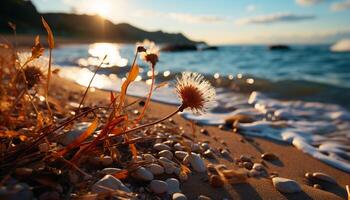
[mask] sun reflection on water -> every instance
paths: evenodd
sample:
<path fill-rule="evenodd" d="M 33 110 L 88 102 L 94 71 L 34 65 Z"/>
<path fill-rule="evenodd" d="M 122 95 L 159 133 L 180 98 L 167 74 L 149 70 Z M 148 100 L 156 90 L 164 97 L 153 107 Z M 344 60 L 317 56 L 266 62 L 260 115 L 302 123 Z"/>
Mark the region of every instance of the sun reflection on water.
<path fill-rule="evenodd" d="M 114 67 L 112 66 L 124 67 L 128 64 L 128 60 L 120 56 L 119 47 L 117 44 L 109 43 L 95 43 L 90 45 L 89 46 L 88 52 L 90 56 L 87 58 L 80 58 L 78 62 L 80 66 L 86 66 L 84 67 L 91 66 L 96 66 L 100 64 L 101 60 L 103 60 L 104 56 L 107 55 L 105 62 L 102 66 L 103 67 Z"/>

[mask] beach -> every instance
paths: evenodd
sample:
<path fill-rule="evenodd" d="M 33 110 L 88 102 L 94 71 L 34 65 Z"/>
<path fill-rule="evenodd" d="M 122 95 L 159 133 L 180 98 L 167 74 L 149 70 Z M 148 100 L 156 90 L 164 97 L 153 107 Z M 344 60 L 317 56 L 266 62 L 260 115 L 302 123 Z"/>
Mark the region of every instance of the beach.
<path fill-rule="evenodd" d="M 288 144 L 273 141 L 260 138 L 246 137 L 229 130 L 225 131 L 213 126 L 196 126 L 196 142 L 207 142 L 213 148 L 227 148 L 233 160 L 230 161 L 220 157 L 215 162 L 205 159 L 205 163 L 224 164 L 230 169 L 238 169 L 242 170 L 235 161 L 242 155 L 252 156 L 253 162 L 263 163 L 268 173 L 274 173 L 281 177 L 288 178 L 297 181 L 302 188 L 302 192 L 291 194 L 287 194 L 277 191 L 269 177 L 256 178 L 252 177 L 247 179 L 246 183 L 232 184 L 226 184 L 221 188 L 215 188 L 210 185 L 207 173 L 202 173 L 192 172 L 187 181 L 181 182 L 180 187 L 182 192 L 186 195 L 188 199 L 196 199 L 198 196 L 203 195 L 216 199 L 318 199 L 346 199 L 347 195 L 345 189 L 345 185 L 349 183 L 350 174 L 336 169 L 322 162 L 311 157 Z M 53 79 L 52 90 L 78 94 L 83 92 L 84 88 L 70 81 L 59 78 L 57 76 Z M 333 177 L 337 180 L 337 184 L 316 181 L 315 183 L 320 183 L 323 189 L 316 189 L 305 177 L 306 172 L 323 172 Z M 157 119 L 161 117 L 163 113 L 169 113 L 177 108 L 175 106 L 152 102 L 146 114 L 147 118 Z M 86 105 L 90 106 L 109 101 L 109 93 L 101 90 L 96 90 L 93 92 L 89 92 L 87 96 L 87 101 Z M 190 122 L 177 115 L 173 117 L 176 125 L 184 128 L 186 134 L 191 138 L 191 127 Z M 279 158 L 279 162 L 262 161 L 261 154 L 266 152 L 273 153 Z M 200 133 L 200 129 L 204 129 L 208 130 L 208 135 Z M 132 102 L 136 98 L 132 97 L 128 97 L 128 102 Z"/>

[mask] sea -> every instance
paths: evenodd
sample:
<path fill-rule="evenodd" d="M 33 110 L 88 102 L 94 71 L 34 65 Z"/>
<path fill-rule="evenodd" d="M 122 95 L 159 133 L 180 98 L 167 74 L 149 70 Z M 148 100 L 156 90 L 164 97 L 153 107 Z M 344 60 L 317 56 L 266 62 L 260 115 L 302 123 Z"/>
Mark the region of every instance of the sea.
<path fill-rule="evenodd" d="M 163 86 L 156 89 L 152 98 L 155 101 L 176 105 L 180 103 L 174 91 L 175 77 L 186 71 L 200 72 L 215 86 L 217 95 L 214 107 L 205 114 L 199 116 L 187 111 L 181 114 L 184 118 L 193 120 L 200 124 L 217 126 L 225 123 L 226 119 L 238 114 L 246 115 L 254 120 L 250 123 L 238 123 L 236 127 L 239 133 L 251 136 L 260 137 L 281 142 L 292 145 L 307 154 L 343 171 L 350 173 L 350 52 L 334 51 L 331 45 L 291 45 L 288 50 L 271 50 L 265 45 L 223 45 L 211 50 L 205 50 L 178 52 L 160 52 L 159 61 L 156 66 L 156 85 Z M 55 65 L 59 70 L 59 75 L 82 85 L 87 86 L 94 72 L 106 54 L 107 57 L 92 83 L 92 87 L 106 90 L 119 91 L 122 83 L 127 75 L 135 55 L 135 44 L 94 43 L 92 44 L 73 44 L 60 46 L 53 51 Z M 149 89 L 152 72 L 147 64 L 139 58 L 135 62 L 141 67 L 140 74 L 135 81 L 131 84 L 128 90 L 129 95 L 140 97 L 145 97 Z"/>

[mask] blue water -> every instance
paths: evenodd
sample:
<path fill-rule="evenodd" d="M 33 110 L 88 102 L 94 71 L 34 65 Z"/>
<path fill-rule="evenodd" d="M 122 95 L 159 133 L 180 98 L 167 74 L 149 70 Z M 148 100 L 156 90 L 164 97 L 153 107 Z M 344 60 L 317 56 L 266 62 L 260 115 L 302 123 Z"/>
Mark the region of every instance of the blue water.
<path fill-rule="evenodd" d="M 336 103 L 350 108 L 350 52 L 332 52 L 329 45 L 296 45 L 290 46 L 291 50 L 280 51 L 276 50 L 272 51 L 265 46 L 243 45 L 245 46 L 219 46 L 218 50 L 206 51 L 170 52 L 161 52 L 159 61 L 156 70 L 160 72 L 169 71 L 173 73 L 185 71 L 196 71 L 211 76 L 218 72 L 219 77 L 226 77 L 230 76 L 236 79 L 242 75 L 245 78 L 253 78 L 255 81 L 250 90 L 259 90 L 278 98 L 298 99 Z M 100 61 L 97 58 L 95 63 L 91 63 L 91 59 L 95 56 L 102 58 L 106 53 L 112 55 L 119 54 L 118 59 L 126 59 L 129 66 L 134 56 L 135 45 L 104 44 L 96 45 L 82 44 L 76 45 L 62 46 L 54 51 L 55 63 L 64 66 L 72 66 L 82 65 L 81 59 L 84 66 L 96 64 Z M 137 62 L 147 70 L 149 68 L 140 60 Z M 95 51 L 90 51 L 97 48 L 97 56 Z"/>

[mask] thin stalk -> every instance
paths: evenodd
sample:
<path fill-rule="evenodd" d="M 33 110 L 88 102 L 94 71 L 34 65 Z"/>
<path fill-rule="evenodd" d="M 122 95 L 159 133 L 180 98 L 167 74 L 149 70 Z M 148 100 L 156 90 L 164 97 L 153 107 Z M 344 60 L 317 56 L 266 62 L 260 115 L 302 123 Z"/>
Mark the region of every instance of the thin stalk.
<path fill-rule="evenodd" d="M 52 118 L 52 111 L 49 104 L 48 99 L 49 93 L 48 95 L 49 91 L 49 84 L 51 77 L 51 64 L 52 54 L 52 50 L 50 47 L 49 52 L 49 62 L 48 71 L 47 80 L 45 94 L 45 100 L 48 110 L 50 117 L 50 121 L 54 120 Z"/>
<path fill-rule="evenodd" d="M 86 89 L 83 96 L 81 100 L 78 108 L 78 112 L 79 112 L 82 105 L 84 101 L 88 91 L 94 78 L 97 73 L 97 72 L 100 68 L 104 62 L 107 57 L 107 55 L 105 55 L 99 66 L 98 66 L 93 75 L 92 78 L 91 78 L 87 88 Z"/>
<path fill-rule="evenodd" d="M 151 70 L 152 68 L 152 80 L 149 93 L 148 94 L 145 104 L 142 110 L 140 115 L 139 116 L 136 120 L 136 123 L 135 124 L 139 122 L 143 117 L 148 106 L 152 95 L 155 79 L 155 74 L 154 76 L 155 71 L 155 67 L 152 63 Z"/>

